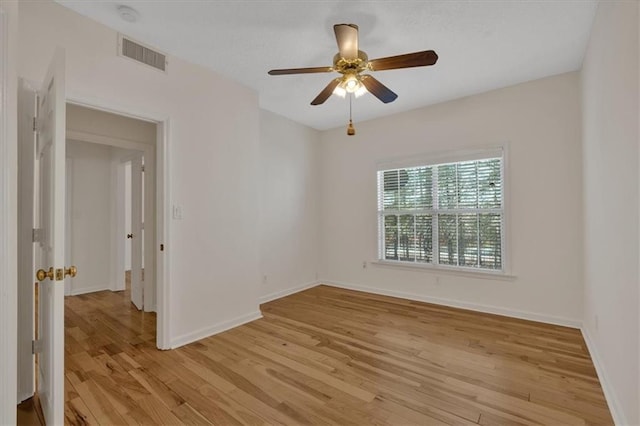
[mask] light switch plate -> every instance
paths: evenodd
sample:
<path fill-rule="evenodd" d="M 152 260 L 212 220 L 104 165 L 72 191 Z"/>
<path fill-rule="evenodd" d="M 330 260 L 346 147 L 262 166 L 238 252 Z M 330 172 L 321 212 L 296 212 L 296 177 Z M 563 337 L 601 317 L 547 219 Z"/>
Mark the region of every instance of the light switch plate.
<path fill-rule="evenodd" d="M 173 208 L 173 219 L 176 220 L 180 220 L 183 218 L 183 214 L 182 207 L 181 205 L 174 205 Z"/>

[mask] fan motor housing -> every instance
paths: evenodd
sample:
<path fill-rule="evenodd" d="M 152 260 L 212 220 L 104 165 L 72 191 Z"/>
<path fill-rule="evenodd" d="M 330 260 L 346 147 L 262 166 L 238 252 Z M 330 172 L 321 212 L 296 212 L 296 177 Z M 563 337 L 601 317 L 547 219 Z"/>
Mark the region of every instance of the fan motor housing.
<path fill-rule="evenodd" d="M 335 71 L 344 74 L 356 74 L 367 69 L 368 63 L 368 57 L 366 53 L 358 49 L 358 57 L 354 59 L 348 59 L 344 58 L 338 53 L 334 56 L 333 61 L 333 67 Z"/>

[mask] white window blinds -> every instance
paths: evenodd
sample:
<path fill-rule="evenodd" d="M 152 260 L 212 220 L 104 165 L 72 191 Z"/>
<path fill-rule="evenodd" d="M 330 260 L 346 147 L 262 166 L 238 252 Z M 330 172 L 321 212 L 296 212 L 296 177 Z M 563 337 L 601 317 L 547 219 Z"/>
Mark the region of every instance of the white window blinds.
<path fill-rule="evenodd" d="M 422 166 L 379 170 L 378 175 L 379 260 L 440 265 L 451 267 L 503 270 L 503 229 L 504 225 L 502 157 L 486 158 Z"/>

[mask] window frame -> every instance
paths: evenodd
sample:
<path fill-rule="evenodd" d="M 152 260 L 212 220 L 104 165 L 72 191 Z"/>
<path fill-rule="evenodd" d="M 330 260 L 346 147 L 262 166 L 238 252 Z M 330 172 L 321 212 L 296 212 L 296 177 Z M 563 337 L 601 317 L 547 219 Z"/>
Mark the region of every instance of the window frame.
<path fill-rule="evenodd" d="M 472 276 L 501 276 L 510 277 L 509 248 L 509 212 L 508 197 L 509 181 L 507 175 L 508 166 L 507 145 L 502 145 L 478 149 L 444 152 L 406 158 L 399 158 L 378 162 L 375 169 L 376 195 L 376 231 L 377 247 L 376 260 L 374 264 L 412 269 L 437 270 Z M 482 160 L 500 157 L 500 172 L 502 188 L 501 195 L 501 208 L 493 208 L 441 209 L 438 204 L 437 173 L 433 173 L 432 207 L 413 210 L 402 209 L 394 210 L 384 210 L 380 197 L 381 172 L 392 170 L 421 167 L 433 167 L 433 171 L 440 165 Z M 501 268 L 497 269 L 481 268 L 477 266 L 468 266 L 452 265 L 439 263 L 440 249 L 438 218 L 438 214 L 450 214 L 459 215 L 465 213 L 479 214 L 486 213 L 494 213 L 501 214 L 501 233 L 500 237 L 501 251 Z M 385 232 L 384 219 L 386 215 L 395 215 L 399 218 L 403 214 L 415 216 L 422 215 L 431 215 L 432 221 L 432 239 L 431 262 L 385 259 Z"/>

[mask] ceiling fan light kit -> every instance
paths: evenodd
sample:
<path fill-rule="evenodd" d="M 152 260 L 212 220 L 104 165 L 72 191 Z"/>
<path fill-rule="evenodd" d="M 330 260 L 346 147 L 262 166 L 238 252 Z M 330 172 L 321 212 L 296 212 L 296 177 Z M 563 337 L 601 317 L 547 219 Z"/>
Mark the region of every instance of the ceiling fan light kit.
<path fill-rule="evenodd" d="M 361 80 L 361 77 L 357 74 L 351 73 L 353 74 L 346 74 L 341 78 L 339 78 L 340 82 L 334 89 L 333 94 L 338 96 L 344 99 L 347 93 L 353 94 L 357 98 L 358 98 L 368 92 Z"/>
<path fill-rule="evenodd" d="M 334 31 L 339 51 L 333 58 L 333 67 L 318 67 L 269 70 L 268 75 L 281 75 L 332 72 L 339 72 L 341 76 L 334 79 L 311 101 L 311 105 L 322 105 L 332 94 L 344 98 L 348 93 L 350 97 L 350 118 L 347 130 L 347 135 L 354 135 L 355 131 L 351 118 L 351 97 L 357 98 L 368 92 L 372 94 L 384 103 L 391 103 L 397 98 L 396 94 L 372 76 L 368 74 L 361 74 L 366 71 L 378 71 L 435 65 L 439 56 L 432 50 L 418 52 L 370 60 L 365 52 L 358 49 L 358 26 L 354 24 L 335 24 Z"/>

